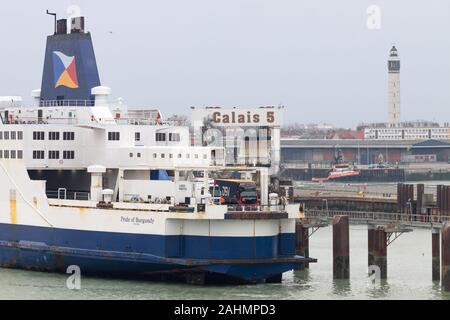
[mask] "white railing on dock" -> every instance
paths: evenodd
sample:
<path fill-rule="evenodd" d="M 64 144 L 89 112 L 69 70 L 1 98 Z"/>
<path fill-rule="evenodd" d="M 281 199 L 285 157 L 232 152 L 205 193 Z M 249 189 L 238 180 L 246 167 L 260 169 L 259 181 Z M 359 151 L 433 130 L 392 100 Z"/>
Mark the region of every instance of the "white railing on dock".
<path fill-rule="evenodd" d="M 414 215 L 402 213 L 373 212 L 357 211 L 335 210 L 323 210 L 307 209 L 305 213 L 305 218 L 322 218 L 331 219 L 335 216 L 348 216 L 351 222 L 368 223 L 401 223 L 406 225 L 422 227 L 441 225 L 447 222 L 450 222 L 450 216 L 424 215 Z"/>

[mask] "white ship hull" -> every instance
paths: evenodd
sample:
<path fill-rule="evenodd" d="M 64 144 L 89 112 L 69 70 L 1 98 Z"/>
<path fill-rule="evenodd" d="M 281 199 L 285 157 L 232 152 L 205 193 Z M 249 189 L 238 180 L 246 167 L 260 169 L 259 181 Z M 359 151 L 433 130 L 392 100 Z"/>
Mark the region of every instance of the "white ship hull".
<path fill-rule="evenodd" d="M 169 212 L 169 205 L 115 203 L 111 209 L 96 208 L 96 203 L 87 201 L 53 200 L 47 199 L 43 185 L 40 181 L 31 181 L 22 162 L 15 160 L 2 160 L 0 168 L 0 178 L 3 182 L 0 188 L 0 266 L 44 271 L 65 272 L 70 265 L 78 265 L 85 274 L 108 274 L 120 276 L 148 276 L 198 273 L 224 276 L 248 282 L 260 282 L 270 280 L 295 267 L 303 258 L 295 256 L 295 219 L 299 217 L 298 206 L 289 206 L 286 213 L 277 211 L 261 213 L 247 213 L 252 215 L 246 218 L 245 213 L 229 213 L 224 206 L 208 206 L 205 213 Z"/>

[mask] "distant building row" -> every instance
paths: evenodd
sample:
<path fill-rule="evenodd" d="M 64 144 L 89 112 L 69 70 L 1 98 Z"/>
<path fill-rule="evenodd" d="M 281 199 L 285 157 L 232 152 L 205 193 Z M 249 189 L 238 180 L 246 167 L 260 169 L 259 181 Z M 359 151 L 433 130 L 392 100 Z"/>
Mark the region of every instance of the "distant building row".
<path fill-rule="evenodd" d="M 450 127 L 436 127 L 426 126 L 424 127 L 404 127 L 392 128 L 388 127 L 384 128 L 370 127 L 364 129 L 364 139 L 369 140 L 436 140 L 450 140 Z"/>

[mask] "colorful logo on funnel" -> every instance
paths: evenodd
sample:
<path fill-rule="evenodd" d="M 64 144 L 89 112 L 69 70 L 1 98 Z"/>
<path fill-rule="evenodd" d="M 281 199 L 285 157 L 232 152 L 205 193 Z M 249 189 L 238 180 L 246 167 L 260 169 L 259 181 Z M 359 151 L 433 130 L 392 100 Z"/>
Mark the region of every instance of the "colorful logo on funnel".
<path fill-rule="evenodd" d="M 55 88 L 63 86 L 73 89 L 77 89 L 79 86 L 77 75 L 76 61 L 75 56 L 71 57 L 67 56 L 59 51 L 53 51 L 53 62 L 55 81 Z"/>

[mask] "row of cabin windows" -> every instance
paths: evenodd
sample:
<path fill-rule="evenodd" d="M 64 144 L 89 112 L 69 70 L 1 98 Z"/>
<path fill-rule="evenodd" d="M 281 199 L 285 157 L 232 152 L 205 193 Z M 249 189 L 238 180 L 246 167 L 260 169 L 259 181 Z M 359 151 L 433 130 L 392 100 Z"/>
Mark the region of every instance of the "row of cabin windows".
<path fill-rule="evenodd" d="M 58 132 L 49 132 L 49 140 L 52 141 L 60 140 L 60 133 Z"/>
<path fill-rule="evenodd" d="M 166 142 L 167 140 L 167 135 L 168 137 L 170 142 L 180 142 L 181 140 L 181 135 L 178 133 L 168 133 L 170 134 L 162 133 L 156 133 L 156 141 L 159 142 Z M 119 141 L 120 139 L 120 132 L 108 132 L 108 140 L 111 141 Z M 135 132 L 135 141 L 140 143 L 141 139 L 141 133 L 139 132 Z"/>
<path fill-rule="evenodd" d="M 66 141 L 74 141 L 75 139 L 75 132 L 63 132 L 63 140 Z"/>
<path fill-rule="evenodd" d="M 166 158 L 166 154 L 163 153 L 159 155 L 161 159 L 165 159 Z M 154 160 L 158 158 L 158 154 L 154 152 L 153 156 Z M 173 159 L 173 154 L 168 154 L 168 158 L 170 159 Z M 142 154 L 141 153 L 137 153 L 137 158 L 141 158 L 142 156 Z M 195 159 L 199 159 L 199 155 L 195 153 L 194 157 Z M 190 159 L 191 154 L 186 154 L 186 159 Z M 134 153 L 130 153 L 129 155 L 131 159 L 132 158 L 134 157 Z M 204 154 L 203 157 L 204 160 L 206 160 L 208 155 Z M 178 154 L 178 158 L 180 159 L 182 158 L 182 154 Z"/>
<path fill-rule="evenodd" d="M 164 133 L 156 133 L 156 141 L 159 142 L 166 142 L 167 140 L 167 135 L 168 137 L 168 141 L 173 142 L 179 142 L 181 141 L 181 137 L 180 133 L 168 133 L 170 134 Z"/>
<path fill-rule="evenodd" d="M 21 150 L 0 150 L 0 159 L 23 159 L 23 151 Z"/>
<path fill-rule="evenodd" d="M 156 133 L 156 141 L 159 142 L 165 142 L 166 140 L 166 133 Z"/>
<path fill-rule="evenodd" d="M 0 131 L 0 140 L 23 140 L 23 131 Z"/>
<path fill-rule="evenodd" d="M 33 134 L 33 140 L 37 141 L 41 141 L 45 140 L 45 132 L 41 131 L 34 131 Z M 63 132 L 63 140 L 66 141 L 74 141 L 75 139 L 75 132 Z M 55 141 L 60 140 L 60 132 L 49 132 L 48 135 L 48 139 L 52 141 Z"/>
<path fill-rule="evenodd" d="M 166 154 L 163 153 L 159 155 L 161 159 L 165 159 L 166 158 Z M 158 154 L 156 153 L 154 153 L 153 156 L 154 159 L 156 159 L 158 158 Z M 199 154 L 195 154 L 194 157 L 195 159 L 199 159 L 200 158 Z M 186 154 L 186 159 L 190 159 L 191 157 L 191 155 L 190 154 Z M 173 154 L 168 154 L 169 159 L 173 159 Z M 180 159 L 184 156 L 182 154 L 178 154 L 178 159 Z M 206 160 L 208 155 L 204 154 L 203 157 L 204 160 Z"/>
<path fill-rule="evenodd" d="M 137 158 L 141 158 L 142 156 L 142 154 L 141 153 L 137 153 Z M 134 153 L 130 153 L 130 158 L 133 158 L 134 157 Z"/>
<path fill-rule="evenodd" d="M 36 150 L 34 151 L 33 152 L 33 159 L 41 160 L 45 159 L 45 151 L 40 150 Z M 66 160 L 71 160 L 75 159 L 75 151 L 63 151 L 63 159 Z M 60 151 L 49 151 L 48 154 L 48 158 L 54 160 L 59 160 L 60 158 Z"/>
<path fill-rule="evenodd" d="M 111 141 L 119 141 L 120 139 L 120 132 L 108 132 L 108 140 Z"/>
<path fill-rule="evenodd" d="M 181 140 L 181 135 L 178 133 L 170 133 L 169 136 L 169 141 L 172 142 L 180 142 Z"/>

